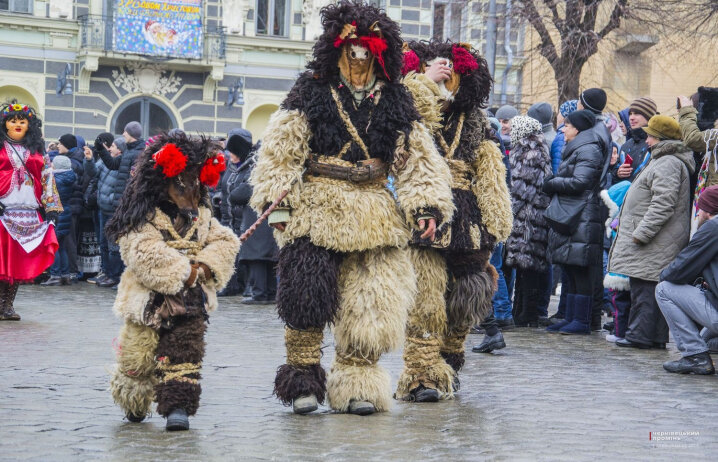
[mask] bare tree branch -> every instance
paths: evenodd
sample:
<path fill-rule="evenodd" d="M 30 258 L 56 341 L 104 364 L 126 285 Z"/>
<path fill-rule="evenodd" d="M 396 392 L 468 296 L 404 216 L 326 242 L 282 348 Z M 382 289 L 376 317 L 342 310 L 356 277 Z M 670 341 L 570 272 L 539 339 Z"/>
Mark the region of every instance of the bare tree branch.
<path fill-rule="evenodd" d="M 598 35 L 601 39 L 605 37 L 611 32 L 620 26 L 621 18 L 625 16 L 628 0 L 618 0 L 612 11 L 608 22 L 601 31 L 598 32 Z"/>
<path fill-rule="evenodd" d="M 538 48 L 541 55 L 545 57 L 553 67 L 557 63 L 559 58 L 554 42 L 539 13 L 533 0 L 521 0 L 516 11 L 523 11 L 519 16 L 528 21 L 538 34 L 541 40 L 541 43 Z"/>

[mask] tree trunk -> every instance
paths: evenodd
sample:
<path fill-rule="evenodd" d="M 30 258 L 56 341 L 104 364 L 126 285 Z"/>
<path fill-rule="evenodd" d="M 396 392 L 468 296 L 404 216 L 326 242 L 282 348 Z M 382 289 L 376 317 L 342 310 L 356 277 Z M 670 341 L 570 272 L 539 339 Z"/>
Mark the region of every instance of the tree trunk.
<path fill-rule="evenodd" d="M 574 62 L 563 63 L 555 68 L 554 67 L 554 72 L 557 83 L 558 93 L 558 103 L 559 105 L 569 100 L 578 99 L 579 95 L 580 79 L 581 70 L 583 66 L 582 62 L 572 61 Z"/>

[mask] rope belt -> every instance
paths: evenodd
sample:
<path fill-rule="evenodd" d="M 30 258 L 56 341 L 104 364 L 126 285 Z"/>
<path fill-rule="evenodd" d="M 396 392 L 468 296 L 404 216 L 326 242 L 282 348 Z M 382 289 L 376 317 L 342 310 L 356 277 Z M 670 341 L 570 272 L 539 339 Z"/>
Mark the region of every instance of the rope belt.
<path fill-rule="evenodd" d="M 378 183 L 386 183 L 389 169 L 388 165 L 380 159 L 376 158 L 372 158 L 360 161 L 355 164 L 336 157 L 320 156 L 315 156 L 314 158 L 308 159 L 306 163 L 307 173 L 304 177 L 310 181 L 313 178 L 318 178 L 338 180 L 355 184 Z"/>
<path fill-rule="evenodd" d="M 287 363 L 296 366 L 309 366 L 319 364 L 321 356 L 321 347 L 323 336 L 323 330 L 318 328 L 314 328 L 306 330 L 296 330 L 289 327 L 285 327 L 285 343 L 287 351 Z"/>
<path fill-rule="evenodd" d="M 446 158 L 445 160 L 449 167 L 451 174 L 451 189 L 467 190 L 467 191 L 471 190 L 471 166 L 468 162 L 451 158 Z"/>

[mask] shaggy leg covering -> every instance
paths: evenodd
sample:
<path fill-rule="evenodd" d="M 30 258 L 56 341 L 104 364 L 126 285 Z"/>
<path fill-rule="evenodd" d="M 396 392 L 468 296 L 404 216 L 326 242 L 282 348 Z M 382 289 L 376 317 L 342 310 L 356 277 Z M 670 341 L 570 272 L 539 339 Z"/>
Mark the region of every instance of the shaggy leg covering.
<path fill-rule="evenodd" d="M 340 273 L 341 308 L 337 316 L 334 330 L 337 354 L 328 378 L 327 389 L 330 407 L 345 412 L 351 400 L 364 400 L 372 402 L 379 412 L 387 410 L 391 401 L 391 395 L 389 375 L 376 364 L 381 354 L 399 347 L 403 339 L 408 310 L 412 305 L 416 291 L 416 279 L 407 249 L 388 248 L 349 254 L 343 262 Z"/>
<path fill-rule="evenodd" d="M 205 346 L 204 335 L 207 328 L 203 316 L 180 316 L 173 318 L 174 325 L 169 329 L 160 329 L 160 336 L 156 355 L 158 364 L 157 373 L 160 382 L 155 388 L 157 404 L 157 412 L 166 418 L 174 409 L 183 408 L 190 416 L 195 414 L 199 406 L 201 387 L 199 383 L 201 363 L 204 356 Z"/>
<path fill-rule="evenodd" d="M 493 308 L 494 283 L 491 275 L 486 272 L 478 272 L 457 277 L 452 280 L 446 296 L 447 302 L 448 332 L 455 332 L 463 330 L 479 324 L 492 312 Z"/>
<path fill-rule="evenodd" d="M 112 374 L 110 385 L 111 392 L 114 400 L 122 409 L 126 413 L 131 413 L 137 416 L 144 416 L 149 412 L 154 398 L 154 387 L 157 382 L 155 375 L 156 362 L 154 358 L 159 338 L 158 332 L 147 326 L 127 321 L 120 332 L 117 359 L 117 364 Z"/>
<path fill-rule="evenodd" d="M 338 282 L 341 254 L 312 244 L 308 238 L 300 238 L 281 249 L 279 253 L 278 274 L 279 280 L 277 296 L 277 307 L 279 316 L 288 325 L 295 329 L 304 330 L 311 328 L 322 328 L 333 321 L 339 305 Z"/>
<path fill-rule="evenodd" d="M 324 402 L 326 391 L 326 379 L 325 372 L 320 364 L 323 333 L 322 329 L 297 330 L 285 327 L 285 343 L 287 351 L 287 364 L 283 365 L 278 368 L 275 380 L 274 393 L 284 405 L 290 405 L 295 398 L 305 395 L 314 395 L 320 404 Z"/>
<path fill-rule="evenodd" d="M 466 329 L 446 335 L 443 339 L 443 343 L 441 347 L 441 354 L 445 361 L 458 373 L 463 366 L 465 361 L 465 341 L 470 329 L 466 327 Z"/>
<path fill-rule="evenodd" d="M 436 388 L 446 399 L 453 396 L 451 387 L 453 371 L 440 356 L 441 337 L 446 327 L 446 311 L 444 295 L 447 283 L 447 275 L 445 261 L 439 253 L 431 249 L 410 248 L 410 254 L 417 278 L 418 292 L 413 305 L 409 311 L 404 352 L 404 368 L 399 380 L 395 395 L 396 399 L 409 399 L 411 390 L 422 384 L 428 388 Z"/>
<path fill-rule="evenodd" d="M 296 366 L 285 364 L 278 368 L 274 385 L 274 393 L 284 405 L 291 405 L 293 400 L 304 395 L 314 395 L 319 403 L 323 404 L 325 400 L 326 388 L 326 375 L 324 369 L 318 364 L 307 366 Z"/>

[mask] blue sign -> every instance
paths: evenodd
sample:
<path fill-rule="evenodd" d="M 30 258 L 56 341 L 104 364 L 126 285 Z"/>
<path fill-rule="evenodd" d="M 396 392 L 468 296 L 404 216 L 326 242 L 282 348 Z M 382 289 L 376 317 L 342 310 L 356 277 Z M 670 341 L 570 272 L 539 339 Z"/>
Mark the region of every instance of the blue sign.
<path fill-rule="evenodd" d="M 114 51 L 134 53 L 145 55 L 185 58 L 202 58 L 202 0 L 174 0 L 163 2 L 139 0 L 115 0 L 113 47 Z"/>

